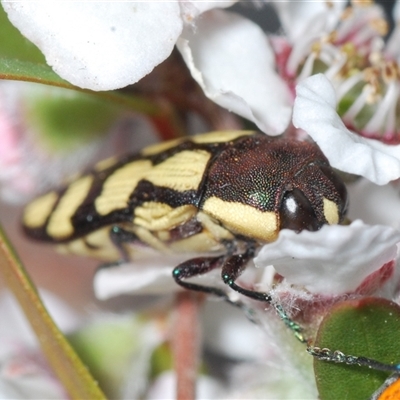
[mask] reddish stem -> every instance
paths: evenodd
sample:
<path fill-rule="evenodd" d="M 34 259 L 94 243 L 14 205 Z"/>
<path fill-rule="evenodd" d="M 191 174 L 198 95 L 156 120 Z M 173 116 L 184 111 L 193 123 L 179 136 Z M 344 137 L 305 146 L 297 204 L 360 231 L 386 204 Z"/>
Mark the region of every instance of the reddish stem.
<path fill-rule="evenodd" d="M 155 114 L 148 116 L 150 121 L 156 129 L 159 136 L 161 140 L 165 141 L 178 138 L 186 135 L 187 133 L 184 128 L 183 124 L 172 104 L 167 101 L 160 98 L 157 102 L 157 105 L 161 111 Z M 156 99 L 152 101 L 156 104 Z"/>
<path fill-rule="evenodd" d="M 196 382 L 199 360 L 199 328 L 198 313 L 204 296 L 200 294 L 188 291 L 177 293 L 176 300 L 176 310 L 175 325 L 173 329 L 173 351 L 175 367 L 175 371 L 177 378 L 177 400 L 194 400 L 196 396 Z"/>

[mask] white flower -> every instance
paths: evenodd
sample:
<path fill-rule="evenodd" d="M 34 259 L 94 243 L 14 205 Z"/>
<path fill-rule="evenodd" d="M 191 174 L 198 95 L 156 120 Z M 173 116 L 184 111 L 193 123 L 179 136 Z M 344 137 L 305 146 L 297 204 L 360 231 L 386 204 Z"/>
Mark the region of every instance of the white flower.
<path fill-rule="evenodd" d="M 116 267 L 104 268 L 100 268 L 96 273 L 94 277 L 94 289 L 97 298 L 104 300 L 122 294 L 163 294 L 172 292 L 180 289 L 172 278 L 172 270 L 181 262 L 187 260 L 187 257 L 162 257 L 158 256 L 140 260 L 140 262 L 127 263 Z"/>
<path fill-rule="evenodd" d="M 297 83 L 296 96 L 293 113 L 293 122 L 295 126 L 304 130 L 317 142 L 333 167 L 343 171 L 362 176 L 377 184 L 383 185 L 400 177 L 400 145 L 394 145 L 400 141 L 400 126 L 396 117 L 400 93 L 399 66 L 393 59 L 393 41 L 386 47 L 382 37 L 387 31 L 387 26 L 382 9 L 374 4 L 356 5 L 343 11 L 337 8 L 331 13 L 324 13 L 325 18 L 322 24 L 313 19 L 312 15 L 305 19 L 306 23 L 303 27 L 303 34 L 298 38 L 294 37 L 290 23 L 283 24 L 289 33 L 289 40 L 286 47 L 277 41 L 275 47 L 277 54 L 281 54 L 278 64 L 282 74 Z M 287 18 L 286 12 L 281 16 L 284 22 Z M 317 72 L 322 72 L 323 76 L 312 76 Z M 298 32 L 298 24 L 294 24 L 294 31 Z M 277 5 L 278 9 L 283 10 L 285 5 Z M 340 114 L 336 113 L 337 107 Z"/>
<path fill-rule="evenodd" d="M 397 252 L 397 244 L 400 240 L 400 231 L 383 225 L 367 226 L 358 220 L 354 222 L 349 226 L 325 226 L 318 232 L 304 231 L 298 234 L 290 230 L 283 230 L 276 241 L 263 247 L 254 261 L 256 265 L 264 266 L 272 264 L 277 272 L 286 278 L 288 283 L 303 286 L 312 293 L 326 295 L 338 295 L 354 291 L 359 287 L 366 277 L 380 268 L 386 263 L 396 258 Z"/>
<path fill-rule="evenodd" d="M 119 88 L 136 82 L 149 73 L 157 65 L 168 57 L 177 41 L 185 59 L 195 77 L 203 88 L 207 96 L 224 107 L 254 121 L 261 129 L 273 134 L 279 134 L 286 128 L 290 120 L 290 92 L 274 70 L 274 56 L 267 42 L 267 37 L 257 25 L 236 14 L 210 9 L 230 6 L 236 1 L 204 2 L 195 1 L 145 2 L 106 2 L 102 3 L 86 2 L 32 2 L 28 1 L 10 2 L 2 1 L 11 21 L 27 37 L 42 50 L 49 65 L 63 78 L 78 86 L 95 90 L 106 90 Z"/>
<path fill-rule="evenodd" d="M 400 145 L 388 145 L 373 139 L 364 138 L 348 130 L 336 111 L 336 104 L 335 91 L 325 75 L 319 74 L 306 79 L 297 86 L 297 94 L 293 114 L 293 122 L 295 126 L 304 130 L 315 140 L 330 162 L 333 167 L 345 172 L 363 176 L 372 182 L 382 185 L 400 177 Z"/>
<path fill-rule="evenodd" d="M 198 21 L 194 29 L 190 26 L 186 28 L 178 42 L 178 46 L 193 76 L 209 98 L 218 104 L 254 122 L 263 131 L 273 135 L 282 133 L 286 128 L 290 120 L 292 99 L 289 89 L 284 82 L 275 71 L 274 55 L 261 28 L 254 23 L 236 14 L 220 10 L 213 10 Z"/>

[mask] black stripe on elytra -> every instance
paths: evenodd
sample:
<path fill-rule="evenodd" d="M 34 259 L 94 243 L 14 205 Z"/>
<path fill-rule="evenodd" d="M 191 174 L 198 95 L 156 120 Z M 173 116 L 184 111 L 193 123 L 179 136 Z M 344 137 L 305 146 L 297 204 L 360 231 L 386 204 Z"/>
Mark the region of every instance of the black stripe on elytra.
<path fill-rule="evenodd" d="M 129 205 L 132 210 L 136 207 L 146 202 L 158 202 L 166 204 L 174 208 L 184 205 L 193 205 L 197 207 L 198 199 L 198 191 L 196 190 L 180 191 L 169 188 L 156 185 L 148 181 L 143 179 L 138 184 L 129 199 Z"/>
<path fill-rule="evenodd" d="M 67 242 L 82 237 L 103 227 L 108 226 L 117 225 L 120 223 L 128 223 L 132 222 L 135 208 L 148 201 L 161 202 L 169 205 L 174 208 L 182 205 L 189 204 L 195 205 L 198 196 L 196 191 L 188 191 L 182 192 L 171 189 L 156 186 L 149 182 L 141 180 L 132 195 L 126 208 L 115 210 L 106 215 L 99 215 L 95 209 L 94 202 L 84 202 L 77 210 L 71 219 L 71 222 L 74 228 L 74 233 L 66 238 L 61 239 L 55 239 L 47 236 L 47 240 L 60 243 Z"/>
<path fill-rule="evenodd" d="M 102 227 L 123 222 L 131 222 L 134 208 L 148 201 L 161 202 L 174 207 L 189 204 L 198 207 L 202 194 L 202 189 L 207 177 L 207 171 L 212 163 L 224 149 L 250 135 L 246 135 L 227 142 L 196 143 L 188 139 L 173 147 L 152 155 L 144 156 L 139 153 L 122 156 L 114 164 L 100 171 L 93 169 L 86 174 L 78 178 L 89 175 L 93 175 L 93 182 L 84 201 L 76 210 L 71 220 L 74 230 L 73 234 L 60 240 L 47 234 L 46 229 L 50 218 L 69 186 L 62 188 L 59 192 L 59 196 L 47 218 L 43 226 L 33 229 L 22 226 L 28 236 L 41 240 L 60 243 L 82 237 Z M 104 216 L 98 214 L 94 205 L 96 199 L 101 193 L 105 181 L 115 172 L 129 163 L 142 160 L 149 160 L 154 166 L 185 150 L 191 151 L 202 150 L 210 153 L 211 157 L 205 169 L 202 180 L 197 191 L 177 191 L 169 188 L 156 186 L 145 180 L 140 181 L 131 195 L 128 207 L 123 209 L 115 210 Z"/>
<path fill-rule="evenodd" d="M 169 205 L 173 208 L 179 207 L 185 205 L 192 205 L 198 208 L 203 195 L 203 186 L 207 179 L 208 171 L 209 167 L 223 150 L 236 142 L 248 137 L 249 136 L 242 136 L 232 141 L 217 143 L 195 143 L 190 140 L 185 141 L 176 146 L 156 154 L 144 157 L 137 155 L 128 156 L 122 159 L 116 164 L 100 172 L 94 173 L 94 181 L 86 199 L 78 209 L 71 220 L 75 230 L 74 234 L 64 241 L 73 239 L 94 231 L 99 228 L 109 225 L 132 221 L 135 208 L 146 202 L 158 202 Z M 111 174 L 128 163 L 146 159 L 156 165 L 185 150 L 193 151 L 198 150 L 204 150 L 210 153 L 211 157 L 205 168 L 201 182 L 197 190 L 180 191 L 169 188 L 156 185 L 144 179 L 139 181 L 129 198 L 128 207 L 123 209 L 115 210 L 104 216 L 98 214 L 94 206 L 94 202 L 101 192 L 103 184 Z"/>

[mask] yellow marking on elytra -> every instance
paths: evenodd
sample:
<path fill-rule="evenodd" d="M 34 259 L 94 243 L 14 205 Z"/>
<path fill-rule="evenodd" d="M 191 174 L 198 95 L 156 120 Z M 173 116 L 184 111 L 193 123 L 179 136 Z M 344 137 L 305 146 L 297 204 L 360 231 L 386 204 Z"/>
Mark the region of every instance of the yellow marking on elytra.
<path fill-rule="evenodd" d="M 145 179 L 157 186 L 166 187 L 180 191 L 197 190 L 202 179 L 208 162 L 212 154 L 202 150 L 189 151 L 184 150 L 168 158 L 163 162 L 155 166 L 146 174 Z"/>
<path fill-rule="evenodd" d="M 146 174 L 152 166 L 151 162 L 148 160 L 138 160 L 127 164 L 117 170 L 105 180 L 101 194 L 95 199 L 95 207 L 97 212 L 101 215 L 105 215 L 113 211 L 127 207 L 130 195 L 134 190 L 139 182 Z"/>
<path fill-rule="evenodd" d="M 74 228 L 71 222 L 71 218 L 74 214 L 79 206 L 83 203 L 91 187 L 93 180 L 93 175 L 87 175 L 70 184 L 66 191 L 61 198 L 60 201 L 52 214 L 46 229 L 48 235 L 57 239 L 68 237 L 74 233 Z"/>
<path fill-rule="evenodd" d="M 26 206 L 23 216 L 23 224 L 29 228 L 36 228 L 40 227 L 44 225 L 48 217 L 51 213 L 56 202 L 58 198 L 57 192 L 50 192 L 33 201 L 33 202 Z"/>
<path fill-rule="evenodd" d="M 338 224 L 339 222 L 339 212 L 336 203 L 326 198 L 323 198 L 323 209 L 325 218 L 329 224 Z"/>
<path fill-rule="evenodd" d="M 181 142 L 185 140 L 185 138 L 179 138 L 181 139 L 177 139 L 159 143 L 154 144 L 149 146 L 145 148 L 141 151 L 141 155 L 145 156 L 149 156 L 157 154 L 174 147 L 181 143 Z"/>
<path fill-rule="evenodd" d="M 235 131 L 215 131 L 204 134 L 198 135 L 190 139 L 195 143 L 219 143 L 226 142 L 237 139 L 242 136 L 246 136 L 251 135 L 255 133 L 254 131 L 239 131 L 233 130 Z"/>
<path fill-rule="evenodd" d="M 102 171 L 108 168 L 118 162 L 118 158 L 114 157 L 111 157 L 104 160 L 100 161 L 94 166 L 94 170 L 98 171 Z"/>
<path fill-rule="evenodd" d="M 278 225 L 276 216 L 274 212 L 264 212 L 245 204 L 237 202 L 228 202 L 216 197 L 211 197 L 204 202 L 203 210 L 219 221 L 228 229 L 238 234 L 251 238 L 265 242 L 269 242 L 275 240 L 278 235 Z"/>
<path fill-rule="evenodd" d="M 186 205 L 174 208 L 166 204 L 157 202 L 146 202 L 134 209 L 134 218 L 133 223 L 151 231 L 156 231 L 169 230 L 188 221 L 196 214 L 197 210 L 195 206 L 190 205 Z"/>
<path fill-rule="evenodd" d="M 181 138 L 165 142 L 157 143 L 144 148 L 140 153 L 144 156 L 149 156 L 157 154 L 172 148 L 178 145 L 186 140 L 190 140 L 196 143 L 203 144 L 210 143 L 221 143 L 230 141 L 242 136 L 250 135 L 256 133 L 253 131 L 247 131 L 234 130 L 230 131 L 215 131 L 202 134 L 191 137 Z"/>

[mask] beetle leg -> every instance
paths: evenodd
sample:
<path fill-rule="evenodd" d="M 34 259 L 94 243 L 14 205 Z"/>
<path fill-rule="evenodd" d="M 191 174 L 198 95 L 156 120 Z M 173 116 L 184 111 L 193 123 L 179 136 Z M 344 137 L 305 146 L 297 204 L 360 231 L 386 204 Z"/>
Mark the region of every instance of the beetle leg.
<path fill-rule="evenodd" d="M 249 244 L 247 249 L 244 253 L 230 256 L 225 261 L 222 266 L 222 271 L 221 275 L 224 282 L 226 284 L 234 290 L 252 299 L 260 301 L 264 301 L 270 303 L 272 300 L 271 296 L 267 293 L 259 292 L 254 291 L 243 288 L 235 283 L 236 280 L 241 274 L 245 269 L 248 262 L 254 255 L 255 249 L 253 244 Z"/>
<path fill-rule="evenodd" d="M 290 318 L 280 304 L 276 304 L 272 302 L 272 298 L 270 294 L 266 292 L 259 292 L 243 288 L 235 283 L 235 281 L 241 274 L 244 270 L 249 259 L 254 256 L 254 246 L 250 244 L 245 253 L 231 256 L 227 258 L 222 267 L 222 278 L 225 283 L 234 290 L 254 300 L 266 302 L 272 305 L 280 318 L 288 328 L 292 331 L 294 335 L 300 342 L 304 343 L 307 341 L 302 332 L 303 331 L 302 327 Z"/>
<path fill-rule="evenodd" d="M 217 288 L 205 286 L 193 283 L 183 281 L 183 279 L 189 278 L 200 275 L 204 274 L 212 270 L 221 266 L 226 256 L 221 256 L 219 257 L 211 257 L 195 258 L 184 262 L 178 265 L 173 271 L 173 278 L 175 279 L 176 283 L 185 288 L 191 290 L 193 290 L 216 295 L 230 301 L 227 295 L 224 291 Z"/>
<path fill-rule="evenodd" d="M 132 232 L 126 230 L 117 225 L 115 225 L 110 228 L 109 235 L 111 241 L 115 246 L 119 252 L 121 256 L 119 260 L 111 262 L 107 262 L 100 265 L 99 269 L 114 267 L 118 266 L 126 262 L 130 262 L 130 257 L 127 251 L 124 246 L 125 243 L 133 242 L 138 240 L 137 236 Z"/>

